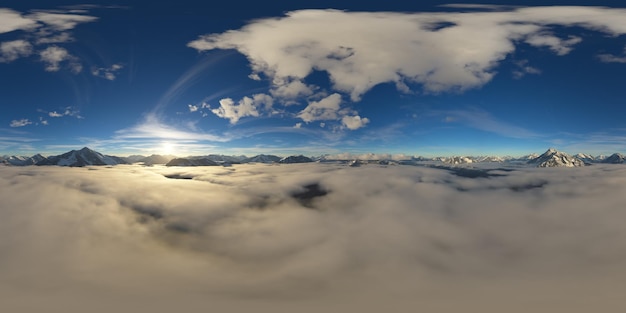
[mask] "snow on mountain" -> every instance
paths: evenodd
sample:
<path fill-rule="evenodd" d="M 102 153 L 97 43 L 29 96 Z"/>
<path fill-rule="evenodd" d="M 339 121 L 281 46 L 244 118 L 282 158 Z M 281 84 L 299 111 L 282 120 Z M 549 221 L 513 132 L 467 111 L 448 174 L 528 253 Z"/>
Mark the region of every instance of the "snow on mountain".
<path fill-rule="evenodd" d="M 55 165 L 62 166 L 79 167 L 91 165 L 108 165 L 127 164 L 122 158 L 105 155 L 85 147 L 80 150 L 72 150 L 63 154 L 46 158 L 34 164 L 37 165 Z"/>
<path fill-rule="evenodd" d="M 504 162 L 507 160 L 505 157 L 493 156 L 480 156 L 475 158 L 474 157 L 474 162 L 495 162 L 499 163 Z"/>
<path fill-rule="evenodd" d="M 283 158 L 278 161 L 278 163 L 286 164 L 297 163 L 307 163 L 312 162 L 314 161 L 310 158 L 306 157 L 302 155 L 297 155 L 299 156 L 290 156 Z"/>
<path fill-rule="evenodd" d="M 210 154 L 210 155 L 194 157 L 189 157 L 192 158 L 198 158 L 211 160 L 218 163 L 241 163 L 242 160 L 246 158 L 246 156 L 219 155 L 217 154 Z"/>
<path fill-rule="evenodd" d="M 587 164 L 591 164 L 597 162 L 596 158 L 591 155 L 582 153 L 577 153 L 579 154 L 574 155 L 574 157 L 582 161 Z"/>
<path fill-rule="evenodd" d="M 525 155 L 521 157 L 512 160 L 517 161 L 523 161 L 525 162 L 533 160 L 539 157 L 540 155 L 536 153 L 530 153 L 532 154 Z"/>
<path fill-rule="evenodd" d="M 529 161 L 528 160 L 528 164 L 532 164 L 538 167 L 578 167 L 585 166 L 585 163 L 579 159 L 571 156 L 570 155 L 556 150 L 557 149 L 550 148 L 544 153 L 540 156 Z"/>
<path fill-rule="evenodd" d="M 18 156 L 11 156 L 4 159 L 3 162 L 6 164 L 16 166 L 24 166 L 33 165 L 47 158 L 41 155 L 42 154 L 37 154 L 30 157 Z"/>
<path fill-rule="evenodd" d="M 348 164 L 348 166 L 353 167 L 358 167 L 362 165 L 363 164 L 359 159 L 355 159 L 351 161 Z"/>
<path fill-rule="evenodd" d="M 217 166 L 220 165 L 216 162 L 207 158 L 174 158 L 165 164 L 165 166 Z"/>
<path fill-rule="evenodd" d="M 273 155 L 269 155 L 262 154 L 251 157 L 243 159 L 241 162 L 244 163 L 271 163 L 278 162 L 281 158 L 277 156 Z"/>
<path fill-rule="evenodd" d="M 458 164 L 467 164 L 474 163 L 474 162 L 470 157 L 460 156 L 452 156 L 454 157 L 450 157 L 443 160 L 444 163 L 453 164 L 457 165 Z"/>
<path fill-rule="evenodd" d="M 620 164 L 624 163 L 624 162 L 626 158 L 625 156 L 619 153 L 615 153 L 601 161 L 603 162 L 601 163 Z"/>

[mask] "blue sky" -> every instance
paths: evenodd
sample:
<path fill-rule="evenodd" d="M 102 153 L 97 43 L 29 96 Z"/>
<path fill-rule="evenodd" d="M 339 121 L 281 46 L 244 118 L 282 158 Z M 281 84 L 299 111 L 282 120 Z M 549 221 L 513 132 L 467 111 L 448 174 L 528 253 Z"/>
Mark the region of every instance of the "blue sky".
<path fill-rule="evenodd" d="M 85 146 L 116 155 L 166 153 L 183 155 L 216 153 L 253 155 L 259 153 L 320 155 L 326 153 L 400 153 L 425 156 L 471 154 L 521 155 L 553 147 L 572 153 L 607 154 L 626 151 L 626 87 L 626 5 L 613 1 L 596 1 L 593 7 L 571 1 L 524 1 L 524 6 L 492 6 L 471 2 L 456 4 L 438 1 L 361 3 L 349 1 L 313 1 L 263 6 L 235 0 L 219 7 L 199 1 L 178 1 L 174 4 L 158 1 L 127 1 L 90 3 L 63 1 L 28 1 L 0 5 L 0 106 L 0 154 L 54 154 Z"/>

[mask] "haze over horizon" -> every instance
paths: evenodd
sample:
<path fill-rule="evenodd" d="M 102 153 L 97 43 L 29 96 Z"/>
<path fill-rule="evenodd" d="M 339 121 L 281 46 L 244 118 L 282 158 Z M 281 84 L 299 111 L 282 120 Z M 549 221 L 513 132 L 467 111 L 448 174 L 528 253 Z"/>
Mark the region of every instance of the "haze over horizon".
<path fill-rule="evenodd" d="M 518 155 L 543 152 L 550 146 L 569 153 L 607 154 L 625 151 L 626 137 L 623 77 L 626 66 L 626 5 L 602 0 L 591 6 L 568 6 L 564 1 L 532 1 L 521 7 L 507 1 L 501 5 L 483 5 L 470 1 L 463 4 L 387 2 L 374 4 L 349 1 L 260 5 L 245 11 L 244 2 L 235 1 L 215 7 L 205 3 L 183 1 L 174 5 L 159 1 L 140 3 L 121 1 L 114 5 L 72 4 L 62 1 L 29 1 L 0 7 L 0 70 L 6 79 L 0 87 L 0 155 L 56 154 L 85 146 L 113 155 L 148 154 L 290 154 L 383 153 L 432 156 L 459 155 Z"/>

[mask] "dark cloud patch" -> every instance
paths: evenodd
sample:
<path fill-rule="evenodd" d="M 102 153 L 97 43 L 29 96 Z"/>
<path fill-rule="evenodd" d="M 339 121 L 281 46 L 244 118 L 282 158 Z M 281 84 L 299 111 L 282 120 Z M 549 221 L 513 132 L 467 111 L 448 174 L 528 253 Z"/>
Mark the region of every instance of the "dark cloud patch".
<path fill-rule="evenodd" d="M 165 174 L 164 177 L 172 179 L 185 179 L 189 180 L 194 178 L 194 176 L 193 175 L 185 174 L 179 174 L 175 173 L 173 174 Z"/>
<path fill-rule="evenodd" d="M 291 196 L 304 206 L 310 208 L 314 208 L 313 204 L 315 199 L 319 197 L 322 197 L 330 193 L 318 183 L 312 183 L 302 186 L 299 190 L 291 192 Z"/>

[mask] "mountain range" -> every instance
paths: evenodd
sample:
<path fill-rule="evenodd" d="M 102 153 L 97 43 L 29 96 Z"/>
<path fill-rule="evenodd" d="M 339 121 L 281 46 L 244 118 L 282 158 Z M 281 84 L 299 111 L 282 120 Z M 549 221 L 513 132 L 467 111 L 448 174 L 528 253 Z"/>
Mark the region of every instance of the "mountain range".
<path fill-rule="evenodd" d="M 79 150 L 74 150 L 58 155 L 45 157 L 39 153 L 30 157 L 20 156 L 0 156 L 0 163 L 8 166 L 51 165 L 75 167 L 104 165 L 131 164 L 139 163 L 145 165 L 163 164 L 167 166 L 228 166 L 232 164 L 249 163 L 276 163 L 283 164 L 317 162 L 341 162 L 351 164 L 362 164 L 373 163 L 386 165 L 393 164 L 406 164 L 413 165 L 431 162 L 448 164 L 453 166 L 480 163 L 514 163 L 518 165 L 523 165 L 541 167 L 577 167 L 599 163 L 622 164 L 626 161 L 626 156 L 616 153 L 608 157 L 600 156 L 595 157 L 588 154 L 579 153 L 573 156 L 552 148 L 540 155 L 536 154 L 531 154 L 517 158 L 492 156 L 460 156 L 429 158 L 419 157 L 409 157 L 405 160 L 391 161 L 386 159 L 374 160 L 343 159 L 333 158 L 327 155 L 318 157 L 308 157 L 301 155 L 294 155 L 281 158 L 275 155 L 260 154 L 252 157 L 213 154 L 202 156 L 177 157 L 170 155 L 158 155 L 154 154 L 149 156 L 135 155 L 124 157 L 106 155 L 85 147 Z"/>

